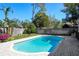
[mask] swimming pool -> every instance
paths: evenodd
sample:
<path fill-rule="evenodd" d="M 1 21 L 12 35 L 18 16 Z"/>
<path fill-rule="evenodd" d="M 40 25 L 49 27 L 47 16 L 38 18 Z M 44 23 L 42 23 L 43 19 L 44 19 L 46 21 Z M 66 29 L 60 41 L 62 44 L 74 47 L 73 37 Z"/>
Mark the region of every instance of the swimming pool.
<path fill-rule="evenodd" d="M 47 36 L 41 36 L 33 38 L 29 40 L 27 40 L 20 42 L 14 44 L 13 49 L 17 50 L 15 51 L 26 52 L 31 53 L 44 52 L 50 52 L 54 50 L 63 39 L 63 38 L 57 36 L 47 35 L 49 36 L 45 35 Z"/>

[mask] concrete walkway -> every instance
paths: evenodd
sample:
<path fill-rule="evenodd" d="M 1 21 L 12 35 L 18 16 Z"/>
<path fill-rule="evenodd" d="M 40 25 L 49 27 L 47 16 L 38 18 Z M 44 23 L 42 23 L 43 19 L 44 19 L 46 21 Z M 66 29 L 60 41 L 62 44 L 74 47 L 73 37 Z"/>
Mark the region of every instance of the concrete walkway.
<path fill-rule="evenodd" d="M 48 55 L 51 56 L 79 56 L 79 42 L 76 38 L 69 36 L 64 36 L 65 39 L 61 42 L 61 44 L 53 51 L 55 52 L 52 52 Z"/>

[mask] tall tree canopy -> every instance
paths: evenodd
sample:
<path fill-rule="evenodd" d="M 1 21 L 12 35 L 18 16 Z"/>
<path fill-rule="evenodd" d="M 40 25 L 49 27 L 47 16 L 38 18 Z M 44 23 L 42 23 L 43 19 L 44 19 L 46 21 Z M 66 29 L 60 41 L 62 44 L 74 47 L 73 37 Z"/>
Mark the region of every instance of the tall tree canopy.
<path fill-rule="evenodd" d="M 9 20 L 8 19 L 8 14 L 11 10 L 12 14 L 13 12 L 10 7 L 3 7 L 5 8 L 0 8 L 1 11 L 3 11 L 5 17 L 4 18 L 5 21 Z"/>
<path fill-rule="evenodd" d="M 40 7 L 39 13 L 40 12 L 45 12 L 46 10 L 45 3 L 38 3 L 38 5 L 37 3 L 38 7 Z"/>
<path fill-rule="evenodd" d="M 37 27 L 45 27 L 49 26 L 49 22 L 50 24 L 48 16 L 44 13 L 38 12 L 35 16 L 33 22 L 36 26 Z"/>
<path fill-rule="evenodd" d="M 10 7 L 3 7 L 5 8 L 0 8 L 1 11 L 3 11 L 4 15 L 5 16 L 3 20 L 4 22 L 4 26 L 6 26 L 7 25 L 8 27 L 10 22 L 8 21 L 10 21 L 8 17 L 9 12 L 12 12 L 13 14 L 13 12 Z"/>
<path fill-rule="evenodd" d="M 36 9 L 39 8 L 39 10 L 37 11 L 41 12 L 45 12 L 46 11 L 45 4 L 43 3 L 33 3 L 32 6 L 32 21 L 33 19 L 34 18 Z"/>
<path fill-rule="evenodd" d="M 64 12 L 66 15 L 66 20 L 71 22 L 76 23 L 74 22 L 78 19 L 79 15 L 79 4 L 77 3 L 64 3 L 64 9 L 61 11 Z"/>

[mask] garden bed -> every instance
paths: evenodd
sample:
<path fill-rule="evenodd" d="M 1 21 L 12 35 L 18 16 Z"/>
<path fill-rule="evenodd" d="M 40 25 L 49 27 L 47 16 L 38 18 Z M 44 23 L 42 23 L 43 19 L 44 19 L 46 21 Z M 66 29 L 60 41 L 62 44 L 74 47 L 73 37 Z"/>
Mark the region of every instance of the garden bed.
<path fill-rule="evenodd" d="M 39 35 L 37 34 L 20 34 L 16 36 L 12 36 L 7 39 L 6 39 L 2 42 L 6 42 L 19 39 L 28 37 L 33 36 Z"/>

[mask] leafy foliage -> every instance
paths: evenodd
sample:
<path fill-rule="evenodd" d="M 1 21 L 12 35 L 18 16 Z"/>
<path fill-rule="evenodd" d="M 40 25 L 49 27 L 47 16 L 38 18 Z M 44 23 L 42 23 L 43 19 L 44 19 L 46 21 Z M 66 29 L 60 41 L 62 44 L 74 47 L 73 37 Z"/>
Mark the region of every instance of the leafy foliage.
<path fill-rule="evenodd" d="M 23 27 L 23 28 L 27 28 L 29 25 L 30 21 L 26 20 L 24 21 L 21 22 L 21 23 Z"/>
<path fill-rule="evenodd" d="M 37 4 L 39 8 L 40 6 L 40 8 L 39 12 L 45 12 L 46 11 L 45 4 L 46 3 L 39 3 Z"/>
<path fill-rule="evenodd" d="M 49 26 L 49 20 L 48 16 L 44 13 L 37 13 L 34 18 L 33 23 L 34 23 L 36 27 L 45 27 Z"/>
<path fill-rule="evenodd" d="M 19 35 L 10 37 L 3 41 L 6 41 L 4 42 L 15 40 L 25 38 L 31 36 L 36 36 L 38 34 L 23 34 Z"/>
<path fill-rule="evenodd" d="M 61 11 L 64 12 L 66 15 L 66 20 L 70 22 L 76 23 L 77 18 L 78 20 L 79 12 L 79 4 L 75 3 L 65 3 L 64 6 L 65 7 L 64 10 Z"/>
<path fill-rule="evenodd" d="M 50 16 L 49 17 L 49 22 L 50 20 L 49 28 L 62 28 L 63 23 L 57 19 L 53 16 L 54 17 Z"/>
<path fill-rule="evenodd" d="M 24 34 L 30 33 L 28 34 L 32 33 L 35 33 L 36 31 L 36 27 L 33 23 L 29 22 L 31 23 L 26 23 L 29 24 L 25 27 Z"/>
<path fill-rule="evenodd" d="M 4 23 L 3 25 L 3 21 L 0 20 L 0 27 L 3 27 Z"/>
<path fill-rule="evenodd" d="M 1 34 L 0 37 L 0 41 L 2 41 L 2 42 L 11 36 L 8 34 Z"/>

